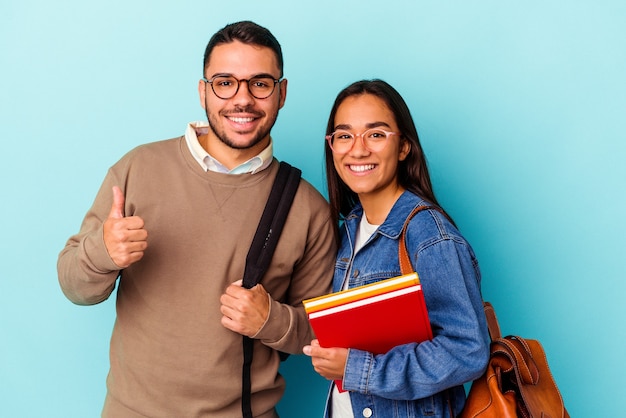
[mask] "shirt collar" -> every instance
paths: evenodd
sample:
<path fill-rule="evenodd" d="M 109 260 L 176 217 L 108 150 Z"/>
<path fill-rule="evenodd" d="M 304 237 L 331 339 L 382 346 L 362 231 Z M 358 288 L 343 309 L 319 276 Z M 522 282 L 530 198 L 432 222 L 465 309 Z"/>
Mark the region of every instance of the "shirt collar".
<path fill-rule="evenodd" d="M 188 123 L 185 133 L 185 139 L 189 149 L 194 158 L 205 171 L 211 171 L 229 174 L 242 174 L 247 173 L 254 174 L 266 168 L 271 164 L 273 157 L 273 142 L 270 137 L 270 144 L 256 156 L 234 168 L 230 170 L 207 152 L 200 144 L 198 140 L 198 135 L 206 134 L 209 129 L 209 124 L 206 120 Z"/>

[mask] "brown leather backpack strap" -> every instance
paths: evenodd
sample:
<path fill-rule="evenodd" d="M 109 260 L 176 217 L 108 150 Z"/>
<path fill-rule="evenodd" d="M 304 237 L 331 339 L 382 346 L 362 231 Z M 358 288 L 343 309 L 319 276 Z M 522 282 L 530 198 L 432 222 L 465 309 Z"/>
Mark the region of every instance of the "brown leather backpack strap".
<path fill-rule="evenodd" d="M 485 315 L 486 315 L 489 333 L 492 341 L 494 341 L 501 338 L 501 332 L 499 324 L 496 315 L 495 310 L 490 302 L 483 302 Z"/>
<path fill-rule="evenodd" d="M 539 370 L 535 362 L 530 348 L 523 338 L 516 336 L 511 336 L 494 341 L 492 348 L 492 353 L 506 353 L 509 357 L 515 369 L 520 385 L 536 385 L 539 379 Z"/>
<path fill-rule="evenodd" d="M 411 262 L 406 245 L 406 230 L 411 219 L 418 213 L 424 210 L 434 209 L 440 212 L 447 217 L 447 214 L 440 208 L 436 206 L 426 206 L 422 205 L 413 209 L 405 221 L 402 229 L 398 244 L 399 259 L 401 271 L 402 275 L 408 274 L 414 272 L 415 270 Z"/>

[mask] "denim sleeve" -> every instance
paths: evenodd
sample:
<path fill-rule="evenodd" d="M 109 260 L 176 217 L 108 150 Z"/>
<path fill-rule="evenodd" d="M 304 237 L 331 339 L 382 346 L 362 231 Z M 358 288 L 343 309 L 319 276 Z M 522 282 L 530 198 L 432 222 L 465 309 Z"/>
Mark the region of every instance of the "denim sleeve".
<path fill-rule="evenodd" d="M 448 237 L 419 248 L 412 258 L 422 284 L 434 338 L 430 341 L 397 346 L 385 354 L 378 355 L 354 349 L 350 349 L 346 365 L 343 384 L 345 389 L 379 396 L 390 399 L 405 400 L 418 399 L 433 395 L 451 387 L 473 380 L 482 374 L 487 363 L 489 354 L 489 337 L 482 304 L 479 271 L 469 245 L 462 238 Z"/>

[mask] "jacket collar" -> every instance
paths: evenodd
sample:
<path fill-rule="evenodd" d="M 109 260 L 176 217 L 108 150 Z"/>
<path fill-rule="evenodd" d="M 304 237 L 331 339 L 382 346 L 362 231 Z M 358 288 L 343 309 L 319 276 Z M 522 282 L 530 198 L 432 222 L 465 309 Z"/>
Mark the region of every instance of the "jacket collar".
<path fill-rule="evenodd" d="M 378 228 L 377 232 L 392 239 L 398 239 L 402 230 L 403 225 L 406 219 L 413 209 L 421 205 L 429 204 L 427 201 L 409 191 L 404 191 L 395 203 L 382 225 Z M 349 223 L 349 231 L 355 231 L 358 227 L 358 223 L 363 214 L 363 209 L 360 202 L 345 219 L 346 223 Z"/>

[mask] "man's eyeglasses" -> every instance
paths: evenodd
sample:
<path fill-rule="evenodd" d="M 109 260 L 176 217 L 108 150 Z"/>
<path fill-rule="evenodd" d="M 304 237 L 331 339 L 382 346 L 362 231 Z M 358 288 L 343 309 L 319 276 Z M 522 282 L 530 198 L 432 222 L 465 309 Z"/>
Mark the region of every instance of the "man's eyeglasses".
<path fill-rule="evenodd" d="M 366 149 L 371 152 L 381 152 L 387 145 L 389 136 L 394 135 L 400 135 L 399 133 L 386 131 L 379 128 L 372 128 L 360 134 L 354 134 L 346 130 L 338 130 L 326 136 L 326 139 L 333 152 L 337 154 L 343 154 L 347 153 L 353 148 L 356 137 L 360 136 Z"/>
<path fill-rule="evenodd" d="M 217 76 L 210 79 L 202 78 L 206 83 L 210 84 L 214 93 L 218 98 L 225 99 L 229 99 L 235 96 L 237 93 L 241 83 L 246 83 L 250 94 L 257 99 L 264 99 L 270 96 L 274 92 L 276 84 L 280 82 L 280 79 L 274 79 L 268 76 L 260 76 L 249 79 L 238 79 L 232 76 Z"/>

